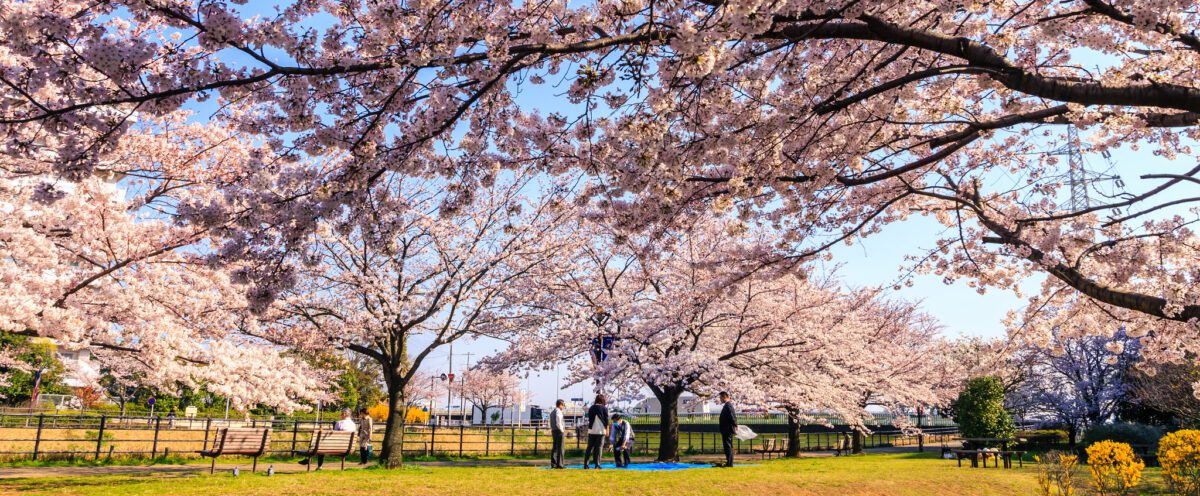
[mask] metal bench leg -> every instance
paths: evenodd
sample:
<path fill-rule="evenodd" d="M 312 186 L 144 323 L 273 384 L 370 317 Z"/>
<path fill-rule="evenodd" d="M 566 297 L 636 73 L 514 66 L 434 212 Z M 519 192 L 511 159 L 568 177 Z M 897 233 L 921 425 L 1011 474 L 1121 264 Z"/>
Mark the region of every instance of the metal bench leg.
<path fill-rule="evenodd" d="M 215 464 L 216 458 L 214 455 L 210 468 L 210 475 L 214 474 L 215 470 Z"/>
<path fill-rule="evenodd" d="M 258 458 L 257 456 L 253 457 L 252 472 L 252 473 L 256 473 L 257 459 Z"/>

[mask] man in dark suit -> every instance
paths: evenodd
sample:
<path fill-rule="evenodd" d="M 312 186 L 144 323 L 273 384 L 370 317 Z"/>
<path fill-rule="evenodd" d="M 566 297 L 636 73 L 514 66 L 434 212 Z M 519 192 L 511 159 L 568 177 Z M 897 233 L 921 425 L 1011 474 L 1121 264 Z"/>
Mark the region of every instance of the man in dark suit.
<path fill-rule="evenodd" d="M 725 467 L 733 467 L 733 440 L 737 427 L 736 413 L 729 395 L 727 392 L 722 391 L 719 395 L 719 399 L 723 405 L 719 419 L 719 428 L 722 438 L 724 452 L 726 459 Z"/>

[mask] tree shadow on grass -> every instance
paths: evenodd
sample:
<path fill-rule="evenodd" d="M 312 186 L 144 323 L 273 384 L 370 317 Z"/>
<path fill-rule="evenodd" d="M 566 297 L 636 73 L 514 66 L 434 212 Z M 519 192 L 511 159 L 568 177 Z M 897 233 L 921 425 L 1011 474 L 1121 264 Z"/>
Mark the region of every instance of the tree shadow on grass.
<path fill-rule="evenodd" d="M 17 478 L 0 480 L 0 492 L 14 491 L 18 494 L 33 491 L 47 492 L 63 488 L 72 488 L 110 486 L 112 487 L 173 479 L 192 479 L 200 477 L 193 473 L 159 473 L 134 476 L 115 476 L 49 477 Z"/>

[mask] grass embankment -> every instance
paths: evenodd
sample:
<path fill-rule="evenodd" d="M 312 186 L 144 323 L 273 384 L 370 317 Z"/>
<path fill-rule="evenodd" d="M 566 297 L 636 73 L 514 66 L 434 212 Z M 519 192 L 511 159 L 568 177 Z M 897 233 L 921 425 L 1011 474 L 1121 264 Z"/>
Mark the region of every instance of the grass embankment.
<path fill-rule="evenodd" d="M 282 495 L 404 495 L 413 494 L 450 495 L 515 494 L 568 495 L 576 494 L 671 495 L 751 494 L 828 496 L 839 495 L 1036 495 L 1036 470 L 1029 466 L 1012 470 L 959 468 L 951 461 L 938 459 L 934 454 L 915 455 L 878 455 L 769 461 L 728 469 L 700 469 L 669 472 L 593 471 L 571 470 L 553 471 L 535 467 L 413 467 L 392 471 L 377 469 L 274 475 L 189 475 L 105 476 L 0 480 L 0 494 L 45 495 L 202 495 L 229 494 L 275 496 Z M 1149 471 L 1139 494 L 1161 494 L 1157 471 Z M 1086 470 L 1080 470 L 1081 483 L 1086 484 Z M 1089 494 L 1082 485 L 1080 494 Z"/>

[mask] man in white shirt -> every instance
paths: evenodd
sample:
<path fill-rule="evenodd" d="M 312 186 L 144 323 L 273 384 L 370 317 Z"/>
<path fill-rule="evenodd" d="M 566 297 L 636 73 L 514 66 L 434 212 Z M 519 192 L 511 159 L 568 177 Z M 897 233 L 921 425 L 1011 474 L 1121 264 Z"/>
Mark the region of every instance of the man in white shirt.
<path fill-rule="evenodd" d="M 563 400 L 559 399 L 551 413 L 550 418 L 550 428 L 552 435 L 551 468 L 556 469 L 564 469 L 563 462 L 565 453 L 564 448 L 565 426 L 564 412 L 565 404 Z"/>

